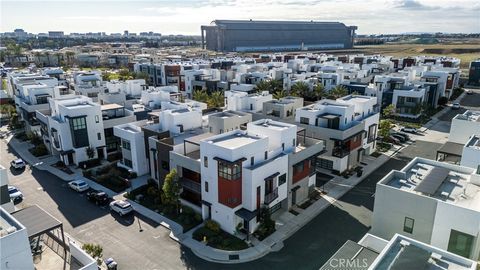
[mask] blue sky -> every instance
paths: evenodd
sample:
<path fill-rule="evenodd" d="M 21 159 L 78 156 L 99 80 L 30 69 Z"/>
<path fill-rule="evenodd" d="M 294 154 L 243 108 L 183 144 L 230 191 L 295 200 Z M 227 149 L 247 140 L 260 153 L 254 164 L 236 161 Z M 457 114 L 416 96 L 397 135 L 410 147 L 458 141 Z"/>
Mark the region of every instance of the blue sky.
<path fill-rule="evenodd" d="M 68 0 L 46 1 L 0 0 L 0 32 L 12 31 L 16 28 L 22 28 L 27 31 L 35 33 L 53 30 L 62 30 L 66 32 L 122 32 L 127 29 L 131 32 L 152 31 L 164 34 L 200 34 L 200 25 L 209 23 L 215 19 L 309 20 L 324 21 L 339 21 L 349 25 L 357 25 L 359 34 L 399 33 L 408 32 L 457 32 L 480 33 L 480 0 L 369 0 L 365 1 L 329 0 L 178 0 L 136 1 L 116 0 L 104 1 L 84 0 L 78 1 Z"/>

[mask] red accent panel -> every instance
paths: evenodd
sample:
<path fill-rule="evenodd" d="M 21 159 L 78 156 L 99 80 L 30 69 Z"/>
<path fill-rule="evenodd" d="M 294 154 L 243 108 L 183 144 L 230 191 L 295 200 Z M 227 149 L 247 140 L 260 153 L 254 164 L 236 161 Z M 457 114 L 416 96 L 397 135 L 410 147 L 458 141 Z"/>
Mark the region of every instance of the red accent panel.
<path fill-rule="evenodd" d="M 303 171 L 299 172 L 295 172 L 295 170 L 294 170 L 292 178 L 292 183 L 294 184 L 308 176 L 310 172 L 310 163 L 308 159 L 303 161 Z"/>
<path fill-rule="evenodd" d="M 362 136 L 360 135 L 358 135 L 348 141 L 350 151 L 355 149 L 360 146 L 361 146 L 362 140 Z M 353 140 L 356 138 L 356 141 Z"/>
<path fill-rule="evenodd" d="M 242 203 L 242 178 L 235 180 L 228 180 L 222 177 L 218 176 L 218 199 L 220 203 L 229 207 L 234 208 Z"/>

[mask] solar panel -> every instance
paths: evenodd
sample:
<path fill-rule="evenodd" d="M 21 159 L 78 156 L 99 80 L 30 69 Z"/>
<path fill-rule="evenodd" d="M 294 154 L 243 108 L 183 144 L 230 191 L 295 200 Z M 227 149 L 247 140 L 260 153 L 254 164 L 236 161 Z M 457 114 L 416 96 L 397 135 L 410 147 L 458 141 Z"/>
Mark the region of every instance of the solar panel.
<path fill-rule="evenodd" d="M 429 195 L 433 195 L 439 187 L 447 177 L 449 173 L 449 170 L 445 168 L 441 167 L 434 167 L 415 188 L 414 191 L 420 192 Z"/>

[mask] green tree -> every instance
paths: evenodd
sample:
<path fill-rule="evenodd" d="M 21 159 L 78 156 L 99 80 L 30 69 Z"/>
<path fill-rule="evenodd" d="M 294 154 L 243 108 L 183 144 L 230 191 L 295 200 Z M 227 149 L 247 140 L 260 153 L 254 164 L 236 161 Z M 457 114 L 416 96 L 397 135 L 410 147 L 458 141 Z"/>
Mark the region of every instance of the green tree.
<path fill-rule="evenodd" d="M 320 100 L 321 99 L 327 95 L 327 92 L 326 92 L 324 87 L 323 84 L 319 83 L 314 86 L 313 90 L 314 98 L 315 96 L 316 100 Z"/>
<path fill-rule="evenodd" d="M 396 110 L 395 105 L 393 104 L 391 104 L 387 106 L 383 109 L 383 116 L 386 118 L 391 118 L 395 116 Z"/>
<path fill-rule="evenodd" d="M 273 79 L 269 81 L 270 87 L 269 92 L 271 93 L 275 93 L 275 92 L 284 90 L 283 88 L 283 84 L 281 80 L 273 80 Z"/>
<path fill-rule="evenodd" d="M 341 85 L 337 85 L 337 86 L 333 88 L 330 92 L 330 98 L 336 99 L 347 95 L 348 94 L 348 90 L 343 86 Z"/>
<path fill-rule="evenodd" d="M 273 93 L 273 98 L 278 99 L 280 99 L 287 96 L 287 92 L 284 90 L 280 90 Z"/>
<path fill-rule="evenodd" d="M 207 103 L 207 102 L 209 98 L 207 92 L 204 90 L 194 90 L 193 93 L 193 99 L 197 101 Z"/>
<path fill-rule="evenodd" d="M 378 130 L 379 135 L 385 138 L 385 137 L 389 136 L 391 128 L 393 127 L 393 123 L 389 120 L 381 120 L 379 124 L 379 132 Z"/>
<path fill-rule="evenodd" d="M 290 95 L 295 96 L 305 97 L 306 95 L 308 98 L 310 90 L 308 84 L 302 81 L 300 81 L 295 83 L 294 83 L 291 88 Z"/>
<path fill-rule="evenodd" d="M 223 107 L 224 105 L 224 96 L 222 92 L 220 91 L 215 91 L 209 96 L 207 101 L 208 107 L 214 108 L 215 107 Z"/>
<path fill-rule="evenodd" d="M 149 79 L 150 78 L 148 74 L 145 72 L 136 72 L 135 75 L 135 79 L 144 79 L 147 83 Z"/>
<path fill-rule="evenodd" d="M 87 244 L 83 244 L 82 249 L 93 258 L 96 259 L 98 265 L 101 265 L 102 263 L 101 257 L 103 256 L 103 247 L 98 244 L 86 243 Z"/>
<path fill-rule="evenodd" d="M 172 169 L 166 176 L 163 184 L 162 189 L 164 196 L 164 203 L 177 206 L 176 207 L 178 211 L 179 208 L 179 201 L 180 189 L 180 185 L 177 172 L 176 169 Z"/>
<path fill-rule="evenodd" d="M 263 80 L 261 81 L 260 82 L 256 84 L 255 89 L 258 91 L 256 92 L 269 91 L 270 93 L 271 89 L 271 85 L 269 81 Z"/>
<path fill-rule="evenodd" d="M 95 155 L 95 151 L 93 147 L 89 146 L 85 149 L 87 157 L 90 159 L 92 159 Z"/>
<path fill-rule="evenodd" d="M 119 80 L 123 80 L 123 81 L 131 79 L 133 79 L 134 75 L 134 74 L 127 69 L 121 69 L 118 73 Z"/>

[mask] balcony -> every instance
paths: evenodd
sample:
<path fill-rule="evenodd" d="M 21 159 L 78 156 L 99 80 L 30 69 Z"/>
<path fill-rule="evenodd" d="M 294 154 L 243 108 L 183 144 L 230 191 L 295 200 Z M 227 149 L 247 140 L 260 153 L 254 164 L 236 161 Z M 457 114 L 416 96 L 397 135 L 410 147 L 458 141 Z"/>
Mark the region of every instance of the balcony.
<path fill-rule="evenodd" d="M 182 187 L 197 193 L 201 193 L 201 184 L 192 180 L 191 180 L 187 178 L 182 177 L 180 180 Z"/>
<path fill-rule="evenodd" d="M 274 201 L 274 200 L 278 198 L 278 188 L 276 188 L 270 193 L 266 194 L 264 199 L 264 203 L 268 205 L 269 204 Z"/>

